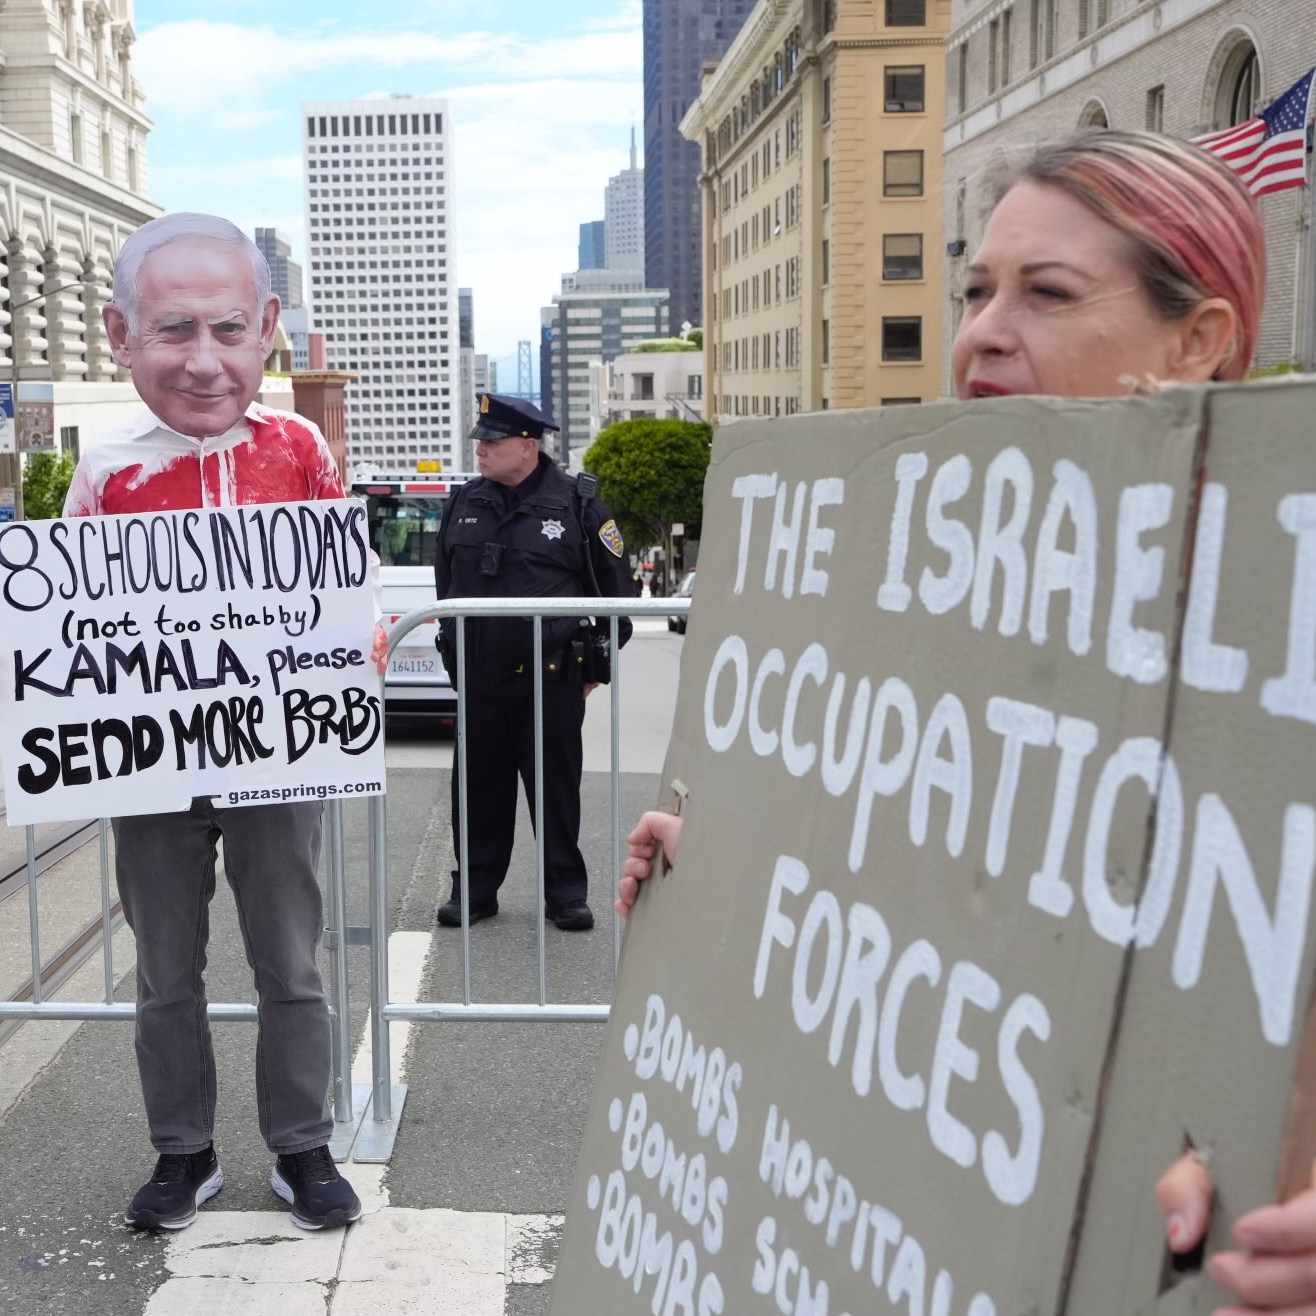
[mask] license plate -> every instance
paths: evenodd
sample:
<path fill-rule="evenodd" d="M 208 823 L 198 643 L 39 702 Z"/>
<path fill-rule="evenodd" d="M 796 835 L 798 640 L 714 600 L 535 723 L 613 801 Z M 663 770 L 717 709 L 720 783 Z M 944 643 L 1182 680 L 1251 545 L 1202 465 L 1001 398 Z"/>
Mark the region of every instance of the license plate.
<path fill-rule="evenodd" d="M 407 656 L 399 657 L 390 658 L 389 675 L 434 675 L 438 669 L 437 657 L 411 657 Z"/>

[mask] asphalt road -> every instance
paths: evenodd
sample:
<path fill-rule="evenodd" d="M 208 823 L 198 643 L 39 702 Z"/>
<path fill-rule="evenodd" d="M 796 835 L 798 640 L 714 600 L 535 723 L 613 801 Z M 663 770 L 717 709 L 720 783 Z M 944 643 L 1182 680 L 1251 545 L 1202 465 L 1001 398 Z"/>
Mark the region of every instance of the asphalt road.
<path fill-rule="evenodd" d="M 122 1209 L 153 1163 L 138 1093 L 131 1023 L 94 1023 L 79 1026 L 0 1117 L 0 1177 L 8 1187 L 0 1214 L 0 1311 L 12 1316 L 80 1312 L 93 1316 L 143 1313 L 165 1279 L 166 1237 L 134 1234 L 122 1225 Z M 404 1064 L 408 1092 L 397 1144 L 384 1180 L 393 1206 L 553 1215 L 565 1208 L 592 1089 L 602 1030 L 596 1025 L 433 1023 L 416 1026 Z M 619 818 L 610 816 L 608 698 L 602 689 L 590 699 L 581 843 L 590 867 L 597 926 L 591 934 L 547 933 L 548 990 L 551 1001 L 608 1001 L 613 973 L 613 929 L 609 895 L 612 836 L 655 800 L 674 705 L 681 639 L 649 624 L 623 654 L 620 683 L 622 764 Z M 388 809 L 391 931 L 417 931 L 433 938 L 419 998 L 460 1000 L 460 933 L 435 928 L 432 917 L 453 866 L 447 799 L 451 738 L 414 725 L 390 731 Z M 255 1031 L 247 1024 L 217 1024 L 214 1031 L 220 1092 L 216 1139 L 226 1168 L 222 1204 L 226 1211 L 270 1211 L 277 1206 L 267 1185 L 270 1157 L 257 1133 L 253 1082 Z M 511 874 L 500 897 L 501 914 L 471 931 L 474 999 L 530 1002 L 537 994 L 534 849 L 523 809 Z M 208 988 L 212 1002 L 253 1000 L 231 896 L 222 886 L 213 904 Z M 367 923 L 365 807 L 345 804 L 348 924 Z M 348 953 L 354 1039 L 363 1033 L 368 992 L 368 952 L 355 946 Z M 506 1316 L 544 1316 L 548 1285 L 508 1289 Z M 136 980 L 129 972 L 118 985 L 117 999 L 133 1000 Z M 19 1047 L 0 1047 L 0 1066 L 14 1066 Z M 46 1025 L 28 1024 L 18 1035 L 32 1041 Z"/>

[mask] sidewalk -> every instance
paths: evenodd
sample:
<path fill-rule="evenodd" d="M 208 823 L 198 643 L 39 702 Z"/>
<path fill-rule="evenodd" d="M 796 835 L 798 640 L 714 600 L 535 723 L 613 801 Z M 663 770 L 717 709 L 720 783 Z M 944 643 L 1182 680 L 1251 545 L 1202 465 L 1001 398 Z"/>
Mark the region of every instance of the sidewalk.
<path fill-rule="evenodd" d="M 473 1316 L 548 1316 L 553 1262 L 593 1083 L 602 1029 L 593 1025 L 393 1024 L 392 1060 L 410 1088 L 391 1165 L 343 1165 L 367 1212 L 348 1230 L 319 1235 L 296 1230 L 267 1185 L 271 1158 L 258 1136 L 252 1087 L 255 1033 L 248 1024 L 214 1026 L 220 1092 L 216 1139 L 227 1181 L 193 1226 L 175 1235 L 136 1234 L 122 1224 L 123 1207 L 152 1164 L 132 1057 L 132 1025 L 100 1022 L 78 1026 L 56 1055 L 31 1062 L 42 1066 L 9 1109 L 0 1108 L 0 1170 L 9 1189 L 0 1217 L 0 1310 L 8 1316 L 218 1316 L 326 1316 L 402 1316 L 419 1312 Z M 446 773 L 406 769 L 390 772 L 391 960 L 394 999 L 460 999 L 460 931 L 434 933 L 433 911 L 451 868 Z M 612 989 L 612 917 L 602 890 L 610 858 L 607 775 L 586 773 L 582 845 L 595 878 L 596 930 L 580 936 L 546 930 L 550 1000 L 607 1001 Z M 530 828 L 524 815 L 500 917 L 472 928 L 474 998 L 486 1001 L 527 1001 L 536 998 L 534 861 Z M 215 1002 L 252 999 L 230 894 L 222 885 L 213 903 L 209 989 Z M 350 924 L 365 923 L 365 809 L 354 803 L 346 812 Z M 367 948 L 349 951 L 354 1042 L 367 1038 Z M 629 773 L 622 778 L 622 818 L 630 818 L 654 799 L 656 779 Z M 26 1025 L 27 1055 L 39 1055 L 37 1033 L 70 1025 Z M 14 1043 L 0 1051 L 0 1067 L 12 1078 Z M 115 995 L 131 1001 L 135 977 L 128 971 Z M 368 1052 L 357 1051 L 356 1073 L 369 1075 Z M 131 952 L 120 949 L 115 963 L 129 970 Z"/>

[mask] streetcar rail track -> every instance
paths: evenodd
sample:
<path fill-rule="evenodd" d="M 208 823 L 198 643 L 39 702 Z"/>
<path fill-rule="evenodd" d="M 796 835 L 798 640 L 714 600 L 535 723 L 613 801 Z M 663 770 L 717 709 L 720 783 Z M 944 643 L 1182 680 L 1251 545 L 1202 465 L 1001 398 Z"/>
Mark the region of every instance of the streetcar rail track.
<path fill-rule="evenodd" d="M 103 912 L 88 922 L 58 950 L 43 960 L 40 970 L 40 995 L 47 1000 L 103 948 L 105 917 Z M 100 831 L 98 822 L 94 820 L 61 825 L 41 839 L 35 857 L 38 878 L 83 846 L 97 839 Z M 28 864 L 25 858 L 17 864 L 6 862 L 0 870 L 0 903 L 26 890 L 28 883 Z M 25 1003 L 34 1000 L 34 981 L 30 976 L 7 999 L 13 1003 Z M 109 905 L 110 937 L 123 924 L 122 904 L 116 899 Z M 18 1019 L 0 1022 L 0 1048 L 26 1021 Z M 6 810 L 0 802 L 0 825 L 5 821 Z"/>
<path fill-rule="evenodd" d="M 98 822 L 92 820 L 60 825 L 54 836 L 44 837 L 36 854 L 36 868 L 38 877 L 66 857 L 98 836 Z M 0 871 L 0 903 L 27 887 L 27 863 L 24 859 L 16 864 L 9 860 Z M 5 808 L 0 804 L 0 825 L 5 822 Z"/>

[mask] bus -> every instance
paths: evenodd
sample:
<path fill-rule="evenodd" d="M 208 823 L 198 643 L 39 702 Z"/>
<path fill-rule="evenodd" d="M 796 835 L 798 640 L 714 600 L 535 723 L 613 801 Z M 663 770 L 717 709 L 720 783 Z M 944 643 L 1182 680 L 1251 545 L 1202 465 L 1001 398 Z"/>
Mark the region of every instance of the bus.
<path fill-rule="evenodd" d="M 370 543 L 379 557 L 384 620 L 389 626 L 407 612 L 435 603 L 435 564 L 439 528 L 450 493 L 475 475 L 466 473 L 441 476 L 420 475 L 353 479 L 349 492 L 366 503 Z M 385 678 L 385 714 L 437 716 L 441 726 L 455 723 L 457 698 L 437 653 L 438 623 L 432 622 L 413 629 L 393 652 Z"/>

